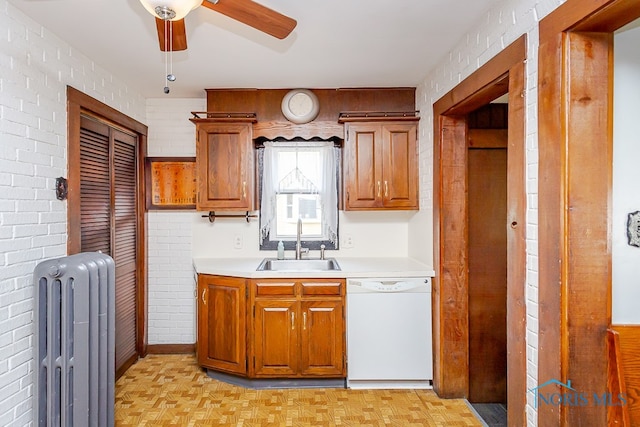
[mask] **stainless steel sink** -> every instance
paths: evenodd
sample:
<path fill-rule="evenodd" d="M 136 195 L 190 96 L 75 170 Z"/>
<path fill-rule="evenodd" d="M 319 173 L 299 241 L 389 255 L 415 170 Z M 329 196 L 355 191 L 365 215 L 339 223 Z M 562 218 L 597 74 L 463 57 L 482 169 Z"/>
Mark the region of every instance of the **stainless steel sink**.
<path fill-rule="evenodd" d="M 281 260 L 273 258 L 265 258 L 258 267 L 256 271 L 294 271 L 298 272 L 313 271 L 340 271 L 340 267 L 338 263 L 334 258 L 320 259 L 305 259 L 297 260 L 289 259 Z"/>

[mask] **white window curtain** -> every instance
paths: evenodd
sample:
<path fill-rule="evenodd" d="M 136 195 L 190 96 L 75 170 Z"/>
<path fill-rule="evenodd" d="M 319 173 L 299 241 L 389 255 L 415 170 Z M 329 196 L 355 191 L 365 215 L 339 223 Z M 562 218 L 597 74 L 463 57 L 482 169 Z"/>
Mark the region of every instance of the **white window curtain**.
<path fill-rule="evenodd" d="M 321 195 L 322 225 L 323 235 L 334 244 L 337 238 L 337 227 L 338 221 L 337 202 L 336 161 L 335 149 L 332 142 L 279 142 L 269 141 L 264 143 L 261 207 L 261 241 L 268 237 L 273 228 L 276 218 L 276 197 L 283 179 L 297 168 L 309 180 L 313 183 L 315 192 Z M 295 162 L 288 162 L 283 165 L 281 153 L 301 153 L 305 151 L 313 151 L 319 153 L 317 164 L 308 164 L 302 165 Z"/>

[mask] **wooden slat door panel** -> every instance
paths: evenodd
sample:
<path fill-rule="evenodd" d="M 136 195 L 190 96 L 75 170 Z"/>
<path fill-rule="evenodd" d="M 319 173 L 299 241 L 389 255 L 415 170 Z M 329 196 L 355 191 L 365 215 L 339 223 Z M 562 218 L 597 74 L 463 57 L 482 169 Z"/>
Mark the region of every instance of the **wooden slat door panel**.
<path fill-rule="evenodd" d="M 113 246 L 113 257 L 115 261 L 116 271 L 116 367 L 123 367 L 130 363 L 137 358 L 137 318 L 137 259 L 136 255 L 137 245 L 137 222 L 136 193 L 137 181 L 136 172 L 137 154 L 136 138 L 112 129 L 113 159 L 112 169 L 113 173 L 113 197 L 114 203 L 113 220 L 114 228 L 112 236 Z"/>
<path fill-rule="evenodd" d="M 82 121 L 80 155 L 80 188 L 81 220 L 79 225 L 81 230 L 81 243 L 82 251 L 101 251 L 107 254 L 111 254 L 111 189 L 109 163 L 110 153 L 109 130 L 107 125 L 86 119 Z"/>
<path fill-rule="evenodd" d="M 138 141 L 136 137 L 91 118 L 82 116 L 80 122 L 80 157 L 79 161 L 80 189 L 80 224 L 70 224 L 70 227 L 80 226 L 80 252 L 99 251 L 114 257 L 116 269 L 116 302 L 115 349 L 116 377 L 120 376 L 138 357 L 137 315 L 138 311 L 138 252 L 139 240 L 137 199 L 139 181 L 137 176 L 138 164 Z"/>

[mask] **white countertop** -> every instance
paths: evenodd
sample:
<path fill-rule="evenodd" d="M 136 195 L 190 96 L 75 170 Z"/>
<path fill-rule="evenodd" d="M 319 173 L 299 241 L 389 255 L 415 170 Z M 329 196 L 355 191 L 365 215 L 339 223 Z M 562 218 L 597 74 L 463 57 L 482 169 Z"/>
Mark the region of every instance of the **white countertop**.
<path fill-rule="evenodd" d="M 193 263 L 196 273 L 236 277 L 259 278 L 368 278 L 434 277 L 435 273 L 432 267 L 411 258 L 388 258 L 357 258 L 335 257 L 341 269 L 333 271 L 255 271 L 264 258 L 194 258 Z"/>

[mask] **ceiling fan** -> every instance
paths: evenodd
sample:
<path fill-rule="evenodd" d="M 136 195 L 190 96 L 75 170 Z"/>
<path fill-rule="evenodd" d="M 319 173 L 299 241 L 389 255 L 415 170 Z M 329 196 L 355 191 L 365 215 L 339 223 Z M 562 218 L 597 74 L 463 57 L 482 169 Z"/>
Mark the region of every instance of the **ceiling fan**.
<path fill-rule="evenodd" d="M 184 18 L 189 12 L 199 6 L 203 6 L 220 13 L 279 39 L 285 39 L 297 25 L 297 21 L 251 0 L 139 0 L 142 4 L 156 19 L 159 44 L 162 51 L 178 51 L 187 49 L 185 22 Z"/>

